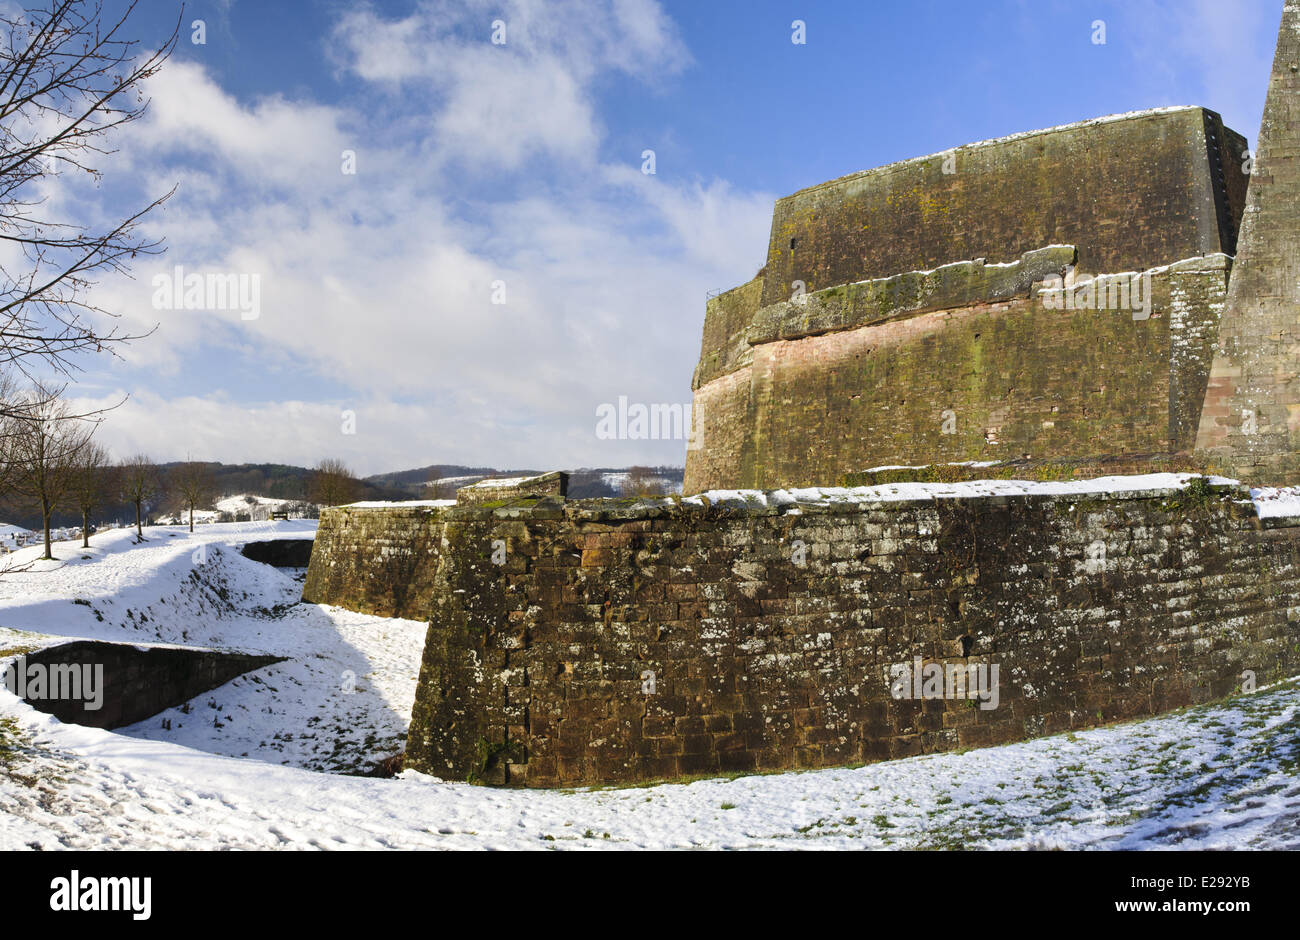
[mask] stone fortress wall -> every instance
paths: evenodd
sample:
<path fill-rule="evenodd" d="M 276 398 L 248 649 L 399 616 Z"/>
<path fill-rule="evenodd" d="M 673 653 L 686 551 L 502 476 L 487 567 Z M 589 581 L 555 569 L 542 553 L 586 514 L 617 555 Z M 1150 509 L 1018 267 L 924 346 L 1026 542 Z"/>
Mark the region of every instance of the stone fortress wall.
<path fill-rule="evenodd" d="M 1096 456 L 1100 445 L 1116 456 L 1186 453 L 1193 449 L 1246 195 L 1246 141 L 1204 108 L 1179 108 L 1125 115 L 982 143 L 841 178 L 777 201 L 768 256 L 760 278 L 709 301 L 695 386 L 693 446 L 687 457 L 686 491 L 833 482 L 848 472 L 887 464 Z M 1060 309 L 1041 291 L 1046 281 L 1067 272 L 1081 286 L 1097 275 L 1147 274 L 1155 296 L 1148 310 L 1103 308 Z"/>
<path fill-rule="evenodd" d="M 1298 483 L 1300 233 L 1300 0 L 1287 0 L 1255 176 L 1237 173 L 1245 142 L 1202 108 L 1146 112 L 996 141 L 836 180 L 777 203 L 767 266 L 758 279 L 709 302 L 695 387 L 696 446 L 688 452 L 686 490 L 704 495 L 640 500 L 566 500 L 563 474 L 461 493 L 457 504 L 350 505 L 323 512 L 303 599 L 430 621 L 405 765 L 448 779 L 544 787 L 637 782 L 708 774 L 823 767 L 1005 742 L 1163 712 L 1295 675 L 1300 664 L 1300 518 L 1260 518 L 1247 486 L 1219 478 L 1167 474 L 1052 483 L 915 481 L 951 466 L 863 473 L 878 465 L 1024 459 L 1041 479 L 1099 458 L 1215 460 L 1257 482 Z M 1149 277 L 1149 307 L 1115 309 L 1109 289 Z M 1059 305 L 1058 285 L 1072 297 L 1090 285 L 1110 309 Z M 844 479 L 879 485 L 848 489 L 790 488 Z"/>
<path fill-rule="evenodd" d="M 414 616 L 421 605 L 430 623 L 405 765 L 447 779 L 546 787 L 669 779 L 697 774 L 834 766 L 1009 741 L 1153 714 L 1237 692 L 1248 670 L 1262 684 L 1300 671 L 1300 520 L 1265 526 L 1241 487 L 1178 486 L 1167 476 L 1127 479 L 1122 492 L 1089 492 L 1090 484 L 991 485 L 991 495 L 955 495 L 934 484 L 847 490 L 735 494 L 711 498 L 567 501 L 557 497 L 444 507 L 344 508 L 326 511 L 311 564 L 307 599 Z M 941 668 L 998 667 L 995 709 L 969 697 L 896 699 L 890 668 L 919 662 Z M 417 531 L 430 551 L 417 555 L 358 555 L 355 531 L 377 546 L 403 544 Z M 420 589 L 393 598 L 391 565 Z"/>
<path fill-rule="evenodd" d="M 1197 445 L 1200 451 L 1217 459 L 1226 471 L 1244 479 L 1300 483 L 1300 126 L 1300 0 L 1287 0 L 1271 79 L 1239 249 L 1240 265 L 1233 275 L 1228 310 L 1222 323 Z"/>

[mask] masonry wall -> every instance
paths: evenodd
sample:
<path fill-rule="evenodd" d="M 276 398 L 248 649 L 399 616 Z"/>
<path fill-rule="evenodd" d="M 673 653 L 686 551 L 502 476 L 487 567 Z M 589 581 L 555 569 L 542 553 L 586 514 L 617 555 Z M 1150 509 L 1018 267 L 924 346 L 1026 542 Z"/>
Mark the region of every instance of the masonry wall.
<path fill-rule="evenodd" d="M 310 558 L 303 594 L 305 602 L 336 605 L 375 615 L 423 620 L 431 609 L 434 567 L 441 550 L 441 516 L 445 510 L 425 504 L 412 503 L 365 507 L 343 506 L 323 511 Z"/>
<path fill-rule="evenodd" d="M 874 503 L 862 491 L 852 502 L 769 494 L 761 503 L 554 501 L 449 511 L 442 517 L 447 549 L 436 566 L 434 601 L 405 765 L 450 779 L 545 787 L 667 779 L 688 775 L 834 766 L 957 748 L 990 745 L 1155 713 L 1231 694 L 1249 669 L 1261 683 L 1297 673 L 1300 656 L 1300 528 L 1263 529 L 1241 489 L 1216 494 L 1203 487 L 1087 498 L 1038 496 Z M 889 694 L 889 668 L 919 658 L 948 665 L 998 664 L 1001 700 L 993 711 L 964 700 L 898 701 Z M 508 546 L 503 565 L 492 561 L 493 542 Z"/>
<path fill-rule="evenodd" d="M 1199 433 L 1198 448 L 1222 463 L 1226 472 L 1255 483 L 1300 484 L 1300 287 L 1300 1 L 1287 0 L 1260 135 L 1257 164 L 1250 180 L 1249 201 L 1242 229 L 1239 261 L 1233 279 Z"/>
<path fill-rule="evenodd" d="M 1151 319 L 1134 321 L 1132 310 L 1050 309 L 1037 289 L 1022 287 L 1015 294 L 958 264 L 960 290 L 948 285 L 906 286 L 917 274 L 818 292 L 800 304 L 780 303 L 757 312 L 736 340 L 746 351 L 698 372 L 692 415 L 698 447 L 688 450 L 684 486 L 686 493 L 717 489 L 837 484 L 846 474 L 882 465 L 1188 453 L 1193 450 L 1231 265 L 1219 255 L 1189 260 L 1153 273 Z M 1008 299 L 971 304 L 963 293 L 974 280 L 982 292 Z M 881 295 L 889 297 L 888 309 L 876 310 Z"/>
<path fill-rule="evenodd" d="M 1244 206 L 1243 137 L 1223 125 L 1219 115 L 1201 108 L 1184 108 L 1095 121 L 956 148 L 947 173 L 944 153 L 862 172 L 808 188 L 776 202 L 764 277 L 763 307 L 789 298 L 796 280 L 813 290 L 976 258 L 1003 263 L 1047 244 L 1079 245 L 1081 270 L 1091 272 L 1142 270 L 1194 255 L 1236 252 L 1236 229 Z"/>

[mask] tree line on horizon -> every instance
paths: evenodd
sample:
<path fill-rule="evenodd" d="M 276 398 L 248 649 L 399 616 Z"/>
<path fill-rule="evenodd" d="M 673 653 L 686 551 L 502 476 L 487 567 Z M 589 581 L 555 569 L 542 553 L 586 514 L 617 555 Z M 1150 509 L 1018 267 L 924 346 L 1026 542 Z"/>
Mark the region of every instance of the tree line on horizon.
<path fill-rule="evenodd" d="M 80 523 L 83 548 L 89 548 L 93 520 L 111 508 L 129 507 L 138 542 L 145 540 L 144 528 L 156 514 L 185 514 L 190 532 L 195 530 L 195 512 L 209 509 L 222 492 L 214 468 L 222 465 L 191 460 L 162 466 L 143 453 L 115 462 L 94 437 L 100 419 L 78 413 L 65 401 L 39 388 L 28 397 L 10 395 L 3 400 L 20 403 L 0 417 L 0 508 L 24 505 L 38 515 L 46 559 L 53 558 L 51 534 L 59 508 L 74 514 Z M 304 484 L 304 502 L 315 507 L 337 505 L 357 500 L 362 484 L 342 461 L 328 457 L 317 465 Z"/>

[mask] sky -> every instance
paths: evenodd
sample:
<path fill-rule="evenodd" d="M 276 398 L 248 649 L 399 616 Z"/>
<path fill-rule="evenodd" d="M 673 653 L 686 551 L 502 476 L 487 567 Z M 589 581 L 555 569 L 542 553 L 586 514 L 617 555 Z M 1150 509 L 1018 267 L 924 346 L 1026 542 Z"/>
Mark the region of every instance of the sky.
<path fill-rule="evenodd" d="M 103 220 L 179 187 L 144 229 L 168 243 L 165 257 L 137 259 L 131 278 L 101 278 L 95 296 L 126 331 L 153 333 L 110 354 L 82 359 L 72 392 L 84 406 L 119 402 L 99 433 L 114 455 L 311 465 L 333 456 L 363 475 L 441 463 L 541 469 L 684 463 L 685 440 L 606 440 L 597 430 L 602 404 L 689 404 L 707 295 L 749 281 L 764 262 L 774 199 L 840 175 L 985 139 L 1126 111 L 1177 105 L 1209 106 L 1252 142 L 1256 141 L 1280 16 L 1281 0 L 981 0 L 439 0 L 194 0 L 146 0 L 134 23 L 144 44 L 159 44 L 179 20 L 182 34 L 172 59 L 150 86 L 147 117 L 120 132 L 98 185 L 81 177 L 60 180 L 51 197 L 69 216 Z M 244 305 L 166 296 L 178 275 L 235 276 L 247 292 Z"/>

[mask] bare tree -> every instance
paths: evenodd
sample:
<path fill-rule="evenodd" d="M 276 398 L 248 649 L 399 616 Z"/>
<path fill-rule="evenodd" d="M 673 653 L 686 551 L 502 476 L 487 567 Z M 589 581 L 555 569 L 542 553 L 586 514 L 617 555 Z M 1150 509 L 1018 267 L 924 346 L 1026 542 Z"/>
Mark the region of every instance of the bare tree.
<path fill-rule="evenodd" d="M 82 515 L 83 548 L 89 548 L 90 521 L 92 514 L 117 492 L 116 468 L 112 465 L 107 451 L 97 443 L 89 441 L 74 458 L 70 488 L 70 497 Z"/>
<path fill-rule="evenodd" d="M 663 480 L 656 474 L 652 468 L 641 466 L 634 466 L 627 469 L 627 476 L 620 489 L 624 496 L 665 496 L 666 490 Z"/>
<path fill-rule="evenodd" d="M 138 454 L 122 462 L 118 471 L 121 497 L 135 507 L 138 541 L 143 541 L 142 524 L 143 506 L 149 501 L 161 495 L 164 491 L 161 475 L 155 463 L 146 455 Z"/>
<path fill-rule="evenodd" d="M 41 515 L 45 549 L 43 558 L 52 560 L 51 515 L 73 486 L 75 464 L 88 444 L 95 425 L 74 414 L 66 402 L 48 399 L 46 391 L 39 387 L 31 393 L 31 399 L 41 403 L 35 407 L 27 403 L 7 419 L 11 429 L 8 435 L 10 465 L 13 485 L 19 494 L 38 503 Z"/>
<path fill-rule="evenodd" d="M 179 465 L 173 470 L 170 476 L 171 489 L 179 499 L 182 507 L 188 510 L 189 518 L 189 531 L 194 532 L 194 511 L 196 507 L 209 503 L 215 493 L 215 483 L 210 465 L 199 462 L 190 461 Z"/>
<path fill-rule="evenodd" d="M 453 482 L 437 482 L 429 485 L 429 498 L 436 500 L 455 500 L 457 497 L 457 484 Z"/>
<path fill-rule="evenodd" d="M 332 506 L 344 504 L 354 501 L 360 486 L 355 476 L 340 459 L 324 459 L 317 465 L 309 484 L 309 501 L 324 506 Z"/>
<path fill-rule="evenodd" d="M 137 233 L 143 217 L 172 195 L 168 193 L 123 219 L 90 228 L 50 214 L 45 195 L 65 173 L 103 177 L 93 163 L 113 151 L 107 148 L 117 130 L 143 116 L 148 104 L 141 90 L 174 50 L 180 22 L 160 48 L 149 52 L 127 36 L 128 22 L 140 0 L 128 0 L 119 15 L 106 16 L 100 0 L 45 0 L 39 5 L 0 14 L 0 242 L 8 244 L 0 262 L 0 368 L 11 367 L 30 377 L 32 371 L 70 373 L 75 367 L 70 357 L 82 351 L 112 351 L 115 345 L 139 338 L 99 326 L 101 315 L 118 316 L 96 305 L 88 295 L 98 275 L 129 272 L 131 259 L 163 252 L 162 243 Z"/>

